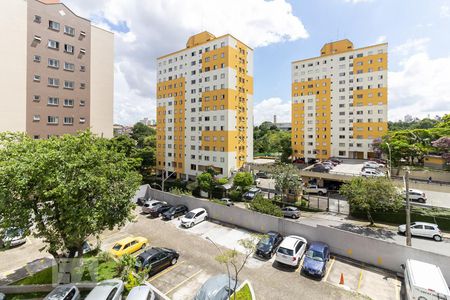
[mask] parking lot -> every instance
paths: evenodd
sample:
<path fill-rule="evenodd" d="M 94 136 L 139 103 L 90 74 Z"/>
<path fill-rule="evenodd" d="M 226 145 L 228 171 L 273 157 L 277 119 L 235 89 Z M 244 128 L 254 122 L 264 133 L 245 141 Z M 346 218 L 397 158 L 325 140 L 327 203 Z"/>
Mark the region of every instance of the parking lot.
<path fill-rule="evenodd" d="M 148 238 L 151 246 L 162 246 L 175 249 L 181 254 L 177 264 L 151 277 L 149 282 L 172 299 L 192 299 L 197 291 L 206 280 L 212 276 L 226 272 L 225 266 L 220 264 L 214 259 L 218 254 L 218 250 L 206 237 L 212 240 L 222 249 L 228 248 L 243 251 L 238 241 L 253 234 L 245 230 L 208 221 L 199 224 L 189 229 L 181 228 L 177 219 L 170 221 L 149 218 L 144 215 L 138 215 L 138 222 L 128 225 L 122 230 L 107 237 L 102 245 L 106 248 L 110 247 L 114 241 L 128 235 L 143 236 Z M 329 263 L 327 274 L 322 280 L 315 280 L 300 274 L 300 268 L 292 268 L 281 266 L 275 262 L 275 257 L 268 260 L 251 257 L 241 275 L 240 282 L 248 278 L 254 287 L 258 299 L 365 299 L 369 297 L 375 299 L 399 299 L 399 287 L 400 283 L 394 276 L 381 270 L 370 268 L 345 261 L 334 257 Z M 346 280 L 343 286 L 339 284 L 341 272 Z"/>

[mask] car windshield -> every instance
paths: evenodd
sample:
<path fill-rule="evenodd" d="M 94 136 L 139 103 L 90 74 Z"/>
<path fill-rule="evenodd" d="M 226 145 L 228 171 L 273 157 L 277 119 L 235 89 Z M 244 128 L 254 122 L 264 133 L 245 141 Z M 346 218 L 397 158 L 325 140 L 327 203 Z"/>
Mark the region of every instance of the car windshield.
<path fill-rule="evenodd" d="M 23 232 L 21 229 L 17 228 L 10 228 L 6 230 L 5 235 L 6 238 L 13 238 L 22 236 Z"/>
<path fill-rule="evenodd" d="M 191 212 L 187 213 L 185 216 L 185 218 L 190 219 L 192 219 L 195 215 L 195 213 Z"/>
<path fill-rule="evenodd" d="M 118 243 L 117 243 L 113 246 L 113 250 L 117 251 L 121 249 L 122 247 L 122 245 Z"/>
<path fill-rule="evenodd" d="M 266 238 L 261 239 L 259 243 L 261 245 L 271 245 L 271 238 L 269 237 L 264 237 Z"/>
<path fill-rule="evenodd" d="M 322 262 L 324 260 L 323 255 L 321 252 L 313 250 L 308 250 L 306 254 L 306 257 L 310 258 L 317 261 L 321 261 Z"/>
<path fill-rule="evenodd" d="M 248 194 L 247 195 L 251 197 L 255 196 L 254 195 L 254 193 L 252 192 L 248 192 Z"/>
<path fill-rule="evenodd" d="M 278 253 L 281 253 L 286 255 L 293 256 L 293 250 L 291 249 L 289 249 L 281 247 L 278 249 Z"/>
<path fill-rule="evenodd" d="M 171 207 L 168 211 L 170 213 L 171 213 L 175 212 L 176 208 L 175 207 Z"/>

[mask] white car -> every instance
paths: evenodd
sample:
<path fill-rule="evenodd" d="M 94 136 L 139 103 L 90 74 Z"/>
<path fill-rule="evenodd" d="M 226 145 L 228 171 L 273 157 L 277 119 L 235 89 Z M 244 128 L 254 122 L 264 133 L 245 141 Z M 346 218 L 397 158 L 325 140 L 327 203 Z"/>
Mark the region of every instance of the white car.
<path fill-rule="evenodd" d="M 106 280 L 99 283 L 91 291 L 84 300 L 122 300 L 122 294 L 124 290 L 124 284 L 122 280 L 116 279 L 109 279 L 111 280 Z"/>
<path fill-rule="evenodd" d="M 364 167 L 369 168 L 374 168 L 376 169 L 381 167 L 384 165 L 381 165 L 374 161 L 368 161 L 364 162 Z"/>
<path fill-rule="evenodd" d="M 305 187 L 304 186 L 303 190 L 305 193 L 312 194 L 324 195 L 328 193 L 327 188 L 323 188 L 319 187 L 316 185 L 309 185 Z"/>
<path fill-rule="evenodd" d="M 410 227 L 411 229 L 411 235 L 414 236 L 419 236 L 432 238 L 436 241 L 442 241 L 443 238 L 442 233 L 438 227 L 438 225 L 436 224 L 424 222 L 412 222 Z M 402 234 L 406 234 L 406 225 L 404 224 L 405 225 L 400 225 L 398 228 L 398 232 Z"/>
<path fill-rule="evenodd" d="M 198 208 L 192 210 L 185 215 L 181 220 L 181 226 L 188 228 L 192 227 L 197 224 L 203 221 L 205 221 L 208 215 L 205 209 L 203 208 Z"/>
<path fill-rule="evenodd" d="M 150 287 L 150 286 L 143 285 L 141 286 L 137 286 L 132 289 L 129 293 L 126 299 L 129 300 L 155 300 L 155 295 L 153 291 Z"/>
<path fill-rule="evenodd" d="M 150 199 L 145 202 L 142 207 L 142 212 L 146 214 L 148 214 L 150 213 L 152 208 L 158 205 L 162 204 L 166 204 L 166 202 L 157 200 L 152 200 Z"/>
<path fill-rule="evenodd" d="M 365 170 L 361 171 L 360 175 L 366 177 L 385 177 L 385 174 L 381 172 L 374 169 L 363 169 Z"/>
<path fill-rule="evenodd" d="M 43 299 L 46 300 L 79 300 L 81 296 L 80 297 L 80 293 L 78 289 L 75 285 L 71 284 L 64 284 L 66 285 L 62 285 L 58 286 Z"/>
<path fill-rule="evenodd" d="M 408 192 L 409 198 L 409 200 L 413 201 L 417 201 L 421 203 L 425 203 L 427 200 L 425 193 L 423 191 L 415 189 L 409 189 L 409 194 Z M 406 190 L 403 190 L 402 193 L 403 198 L 407 199 L 406 198 Z"/>
<path fill-rule="evenodd" d="M 299 265 L 300 261 L 306 250 L 307 244 L 307 239 L 297 236 L 292 235 L 284 238 L 278 249 L 276 253 L 276 258 L 275 260 L 279 263 L 286 265 L 293 266 L 297 267 Z"/>

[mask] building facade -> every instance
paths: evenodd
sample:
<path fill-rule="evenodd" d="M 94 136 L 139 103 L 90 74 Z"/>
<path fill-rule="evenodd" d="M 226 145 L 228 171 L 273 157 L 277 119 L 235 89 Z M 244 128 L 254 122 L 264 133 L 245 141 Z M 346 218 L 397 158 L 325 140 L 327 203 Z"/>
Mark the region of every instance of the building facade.
<path fill-rule="evenodd" d="M 168 173 L 176 173 L 179 178 L 192 178 L 212 167 L 219 177 L 228 177 L 243 166 L 245 162 L 253 161 L 253 50 L 229 34 L 217 38 L 209 32 L 203 32 L 190 37 L 185 49 L 157 58 L 157 168 Z"/>
<path fill-rule="evenodd" d="M 0 101 L 2 109 L 0 111 L 0 131 L 16 131 L 25 132 L 35 138 L 46 138 L 50 136 L 75 133 L 90 128 L 96 134 L 108 137 L 113 136 L 114 34 L 92 25 L 90 21 L 74 14 L 69 8 L 55 0 L 22 0 L 2 2 L 2 18 L 0 18 L 0 28 L 5 44 L 2 51 L 5 58 L 0 64 L 3 74 L 0 86 L 4 96 Z"/>
<path fill-rule="evenodd" d="M 382 136 L 387 133 L 387 117 L 388 101 L 387 88 L 387 43 L 355 49 L 349 40 L 342 40 L 325 44 L 321 50 L 321 56 L 292 62 L 292 146 L 294 158 L 319 159 L 325 159 L 332 157 L 367 159 L 375 156 L 372 146 L 373 140 Z"/>

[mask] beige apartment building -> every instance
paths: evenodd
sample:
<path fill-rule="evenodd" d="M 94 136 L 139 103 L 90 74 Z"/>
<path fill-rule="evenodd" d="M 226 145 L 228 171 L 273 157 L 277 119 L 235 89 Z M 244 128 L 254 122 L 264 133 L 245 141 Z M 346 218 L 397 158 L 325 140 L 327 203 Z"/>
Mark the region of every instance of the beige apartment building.
<path fill-rule="evenodd" d="M 0 30 L 2 38 L 2 53 L 0 89 L 2 96 L 0 100 L 0 132 L 7 131 L 25 132 L 35 138 L 47 138 L 90 128 L 94 133 L 106 137 L 113 137 L 114 37 L 113 33 L 96 27 L 88 20 L 75 14 L 64 4 L 56 0 L 15 0 L 1 2 L 2 17 L 0 19 Z"/>

